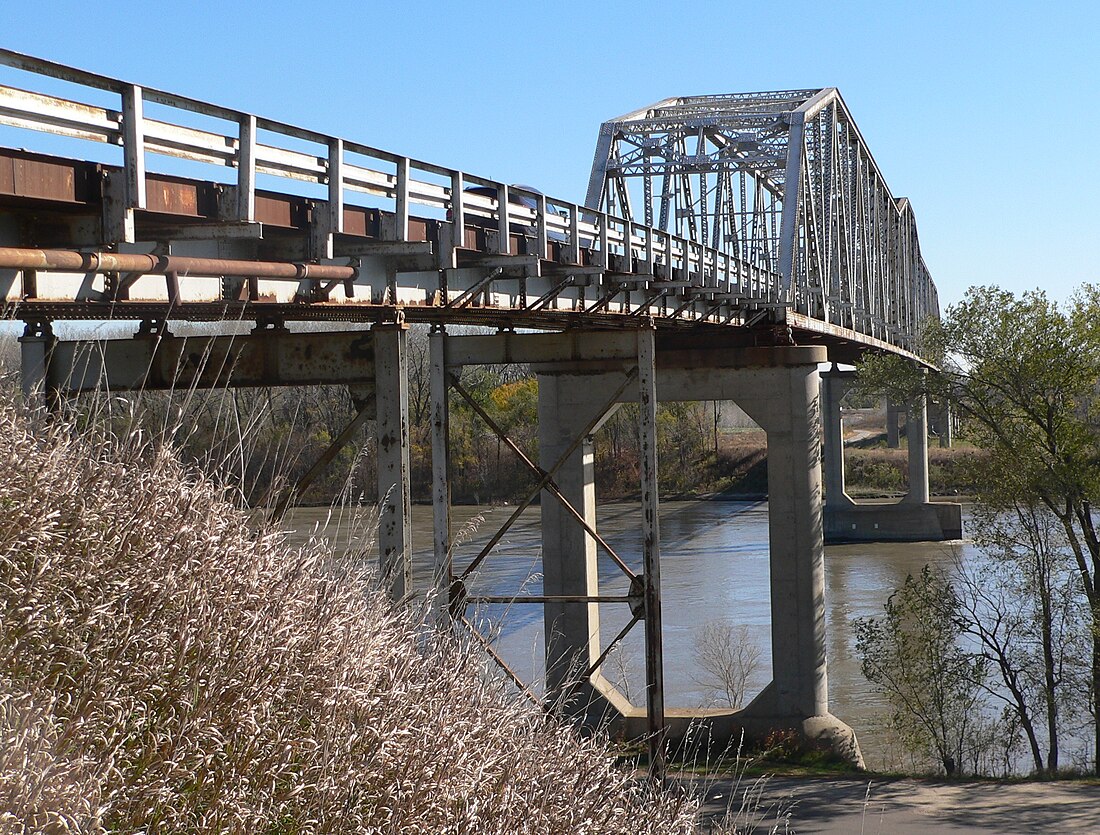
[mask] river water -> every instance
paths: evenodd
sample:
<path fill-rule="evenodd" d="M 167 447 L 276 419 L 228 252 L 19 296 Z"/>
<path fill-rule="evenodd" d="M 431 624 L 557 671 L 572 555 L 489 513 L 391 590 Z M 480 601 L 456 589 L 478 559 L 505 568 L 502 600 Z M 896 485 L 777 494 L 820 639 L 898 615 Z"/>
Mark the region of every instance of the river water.
<path fill-rule="evenodd" d="M 662 606 L 667 705 L 683 707 L 716 706 L 714 690 L 696 661 L 699 631 L 708 620 L 722 620 L 747 629 L 747 638 L 761 654 L 747 688 L 748 700 L 771 679 L 767 502 L 690 501 L 661 503 Z M 886 714 L 885 700 L 871 689 L 859 670 L 851 619 L 879 615 L 889 594 L 926 563 L 950 563 L 959 548 L 967 558 L 967 543 L 877 543 L 827 546 L 825 559 L 830 700 L 832 712 L 855 728 L 871 767 L 899 766 L 900 754 L 882 729 Z M 539 509 L 527 509 L 480 568 L 470 586 L 471 594 L 516 595 L 541 593 L 540 570 Z M 476 614 L 484 632 L 491 634 L 505 659 L 528 682 L 542 674 L 542 607 L 538 603 L 486 606 Z M 636 504 L 605 504 L 598 509 L 598 528 L 610 545 L 637 571 L 641 570 L 640 508 Z M 469 538 L 455 548 L 456 571 L 468 563 L 510 514 L 513 508 L 453 508 L 453 529 L 475 528 Z M 605 669 L 605 675 L 627 690 L 635 703 L 642 702 L 644 675 L 641 624 L 626 638 L 622 652 Z M 285 520 L 298 538 L 316 529 L 339 546 L 350 527 L 346 520 L 323 509 L 294 509 Z M 425 588 L 431 575 L 431 507 L 414 506 L 414 585 Z M 630 619 L 626 604 L 600 604 L 604 644 Z M 628 583 L 612 561 L 600 554 L 601 594 L 626 594 Z"/>

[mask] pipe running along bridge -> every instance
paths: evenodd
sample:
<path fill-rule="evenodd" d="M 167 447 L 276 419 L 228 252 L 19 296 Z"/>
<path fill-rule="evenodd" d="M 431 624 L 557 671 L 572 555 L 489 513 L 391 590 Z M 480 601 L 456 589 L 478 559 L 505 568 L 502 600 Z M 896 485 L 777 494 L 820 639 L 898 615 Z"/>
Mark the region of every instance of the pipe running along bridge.
<path fill-rule="evenodd" d="M 892 352 L 917 362 L 921 327 L 938 313 L 937 293 L 921 256 L 913 212 L 907 200 L 893 197 L 837 89 L 669 98 L 601 125 L 585 205 L 349 140 L 0 49 L 0 145 L 0 179 L 0 285 L 8 318 L 23 320 L 22 364 L 25 393 L 47 408 L 80 391 L 328 384 L 348 385 L 360 413 L 310 472 L 316 472 L 372 418 L 378 435 L 381 568 L 395 599 L 410 591 L 410 477 L 405 344 L 407 323 L 430 323 L 435 581 L 441 616 L 474 627 L 467 607 L 497 599 L 470 595 L 466 582 L 525 508 L 540 501 L 543 593 L 517 598 L 544 607 L 547 694 L 585 722 L 607 721 L 626 736 L 648 737 L 655 771 L 692 719 L 705 722 L 716 739 L 789 727 L 860 759 L 854 734 L 829 712 L 825 649 L 823 537 L 940 539 L 959 535 L 959 507 L 928 504 L 924 403 L 909 404 L 911 495 L 897 506 L 856 506 L 844 492 L 839 396 L 848 380 L 843 372 L 818 373 L 822 362 L 850 363 L 867 351 Z M 746 708 L 704 716 L 664 705 L 655 409 L 661 400 L 735 400 L 767 432 L 773 680 Z M 538 485 L 478 554 L 451 547 L 447 405 L 455 395 L 464 399 L 533 473 Z M 592 433 L 623 402 L 638 402 L 644 547 L 641 572 L 634 569 L 598 534 Z M 528 457 L 461 384 L 464 366 L 527 363 L 538 378 L 538 455 Z M 637 623 L 646 633 L 646 704 L 633 706 L 600 672 L 609 650 Z M 54 321 L 107 319 L 137 322 L 132 340 L 57 340 Z M 250 334 L 178 338 L 167 327 L 172 320 L 255 322 Z M 629 606 L 629 627 L 615 637 L 600 633 L 600 603 Z M 596 566 L 602 553 L 622 570 L 616 588 L 600 588 Z M 286 323 L 318 320 L 348 323 L 342 332 L 295 332 Z M 457 324 L 495 327 L 486 336 L 447 333 Z"/>

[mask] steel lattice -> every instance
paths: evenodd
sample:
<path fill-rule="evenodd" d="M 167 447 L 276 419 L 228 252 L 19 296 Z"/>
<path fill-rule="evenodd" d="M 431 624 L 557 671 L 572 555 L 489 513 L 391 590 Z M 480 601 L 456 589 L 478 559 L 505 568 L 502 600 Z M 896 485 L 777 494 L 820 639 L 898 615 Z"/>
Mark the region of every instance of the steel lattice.
<path fill-rule="evenodd" d="M 837 89 L 824 89 L 670 98 L 601 125 L 585 204 L 686 237 L 782 275 L 787 304 L 799 313 L 911 349 L 915 347 L 925 318 L 939 316 L 936 291 L 920 253 L 914 215 L 907 199 L 894 198 Z"/>

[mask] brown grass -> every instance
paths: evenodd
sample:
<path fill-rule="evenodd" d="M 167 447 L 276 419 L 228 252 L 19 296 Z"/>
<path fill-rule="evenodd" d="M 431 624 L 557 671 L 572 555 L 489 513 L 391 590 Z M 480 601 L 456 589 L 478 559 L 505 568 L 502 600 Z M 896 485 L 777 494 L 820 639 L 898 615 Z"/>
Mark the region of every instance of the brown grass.
<path fill-rule="evenodd" d="M 273 530 L 257 531 L 215 483 L 182 465 L 165 447 L 139 439 L 77 433 L 61 423 L 38 431 L 9 401 L 0 406 L 0 665 L 0 832 L 206 833 L 685 833 L 693 831 L 697 803 L 681 793 L 652 791 L 615 767 L 601 741 L 578 739 L 569 729 L 513 696 L 467 644 L 425 631 L 410 613 L 394 610 L 376 591 L 363 553 L 339 559 L 316 543 L 291 550 Z"/>

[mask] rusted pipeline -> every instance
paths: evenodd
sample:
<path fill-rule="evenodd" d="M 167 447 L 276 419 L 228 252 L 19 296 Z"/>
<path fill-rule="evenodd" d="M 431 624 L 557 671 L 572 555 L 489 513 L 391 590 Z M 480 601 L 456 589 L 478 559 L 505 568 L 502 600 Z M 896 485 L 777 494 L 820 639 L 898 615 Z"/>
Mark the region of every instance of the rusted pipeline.
<path fill-rule="evenodd" d="M 325 265 L 296 262 L 276 262 L 159 255 L 0 247 L 0 268 L 71 272 L 117 272 L 160 275 L 174 273 L 182 277 L 188 275 L 246 277 L 286 279 L 313 279 L 331 281 L 354 280 L 358 275 L 357 267 L 350 266 Z"/>

